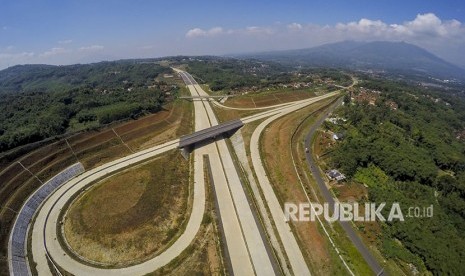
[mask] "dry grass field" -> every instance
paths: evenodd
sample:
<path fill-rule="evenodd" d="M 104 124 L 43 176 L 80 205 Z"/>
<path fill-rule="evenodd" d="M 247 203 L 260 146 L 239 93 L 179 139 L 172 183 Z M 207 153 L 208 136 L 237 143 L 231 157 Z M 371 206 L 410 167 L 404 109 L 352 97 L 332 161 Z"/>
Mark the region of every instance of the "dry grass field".
<path fill-rule="evenodd" d="M 328 99 L 314 104 L 306 108 L 288 115 L 272 123 L 268 126 L 263 134 L 261 141 L 261 150 L 267 171 L 274 189 L 281 203 L 288 202 L 298 203 L 307 202 L 306 198 L 295 171 L 291 156 L 291 142 L 292 134 L 295 130 L 300 122 L 309 114 L 328 104 L 332 99 Z M 292 224 L 302 250 L 310 265 L 312 272 L 319 275 L 329 275 L 337 272 L 333 268 L 329 242 L 326 239 L 317 222 L 296 222 Z"/>
<path fill-rule="evenodd" d="M 263 107 L 275 105 L 310 98 L 315 96 L 314 92 L 306 91 L 289 91 L 285 92 L 266 92 L 255 94 L 250 94 L 233 97 L 228 99 L 225 103 L 226 106 L 235 107 L 248 108 Z M 213 105 L 216 114 L 221 122 L 237 119 L 265 111 L 263 110 L 234 110 L 217 107 Z"/>
<path fill-rule="evenodd" d="M 178 151 L 173 151 L 148 163 L 121 172 L 98 183 L 75 200 L 68 210 L 64 224 L 65 237 L 74 252 L 85 259 L 106 265 L 117 266 L 123 266 L 141 262 L 160 253 L 177 236 L 182 232 L 184 224 L 189 216 L 188 208 L 189 172 L 189 162 L 182 158 Z"/>
<path fill-rule="evenodd" d="M 205 178 L 207 198 L 204 217 L 200 229 L 191 245 L 179 256 L 166 266 L 148 275 L 152 276 L 171 275 L 171 276 L 192 275 L 212 275 L 216 276 L 229 274 L 224 265 L 225 261 L 223 257 L 223 246 L 218 227 L 218 223 L 219 219 L 217 211 L 215 207 L 215 198 L 210 180 L 207 169 L 205 169 Z"/>
<path fill-rule="evenodd" d="M 230 98 L 224 104 L 231 107 L 245 107 L 249 108 L 258 107 L 262 107 L 300 100 L 316 96 L 315 93 L 308 90 L 297 90 L 295 91 L 288 91 L 276 92 L 274 91 L 270 92 L 252 93 L 238 96 Z"/>

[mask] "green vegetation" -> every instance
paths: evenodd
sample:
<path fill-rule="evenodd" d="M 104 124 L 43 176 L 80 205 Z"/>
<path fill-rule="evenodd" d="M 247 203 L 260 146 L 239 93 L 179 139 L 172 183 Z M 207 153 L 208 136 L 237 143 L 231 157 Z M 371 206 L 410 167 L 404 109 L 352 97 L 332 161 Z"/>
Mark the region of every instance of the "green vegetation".
<path fill-rule="evenodd" d="M 381 91 L 377 98 L 375 105 L 360 101 L 345 105 L 338 111 L 340 116 L 349 120 L 344 125 L 346 136 L 331 153 L 332 165 L 339 168 L 353 180 L 367 185 L 371 202 L 386 202 L 388 207 L 394 202 L 399 202 L 404 215 L 408 214 L 408 206 L 434 206 L 434 216 L 430 218 L 406 218 L 405 222 L 396 221 L 383 223 L 379 246 L 386 257 L 412 264 L 420 271 L 428 270 L 437 275 L 460 275 L 465 268 L 463 260 L 465 256 L 465 145 L 456 135 L 465 129 L 465 101 L 461 98 L 438 92 L 433 92 L 401 83 L 368 79 L 361 84 L 365 89 Z M 391 108 L 390 102 L 395 102 L 399 108 Z"/>
<path fill-rule="evenodd" d="M 272 65 L 260 62 L 255 62 L 246 60 L 230 59 L 216 59 L 197 60 L 193 60 L 188 63 L 188 71 L 193 73 L 198 78 L 202 81 L 210 83 L 210 87 L 213 91 L 217 91 L 227 89 L 234 89 L 239 87 L 248 86 L 260 85 L 262 78 L 266 78 L 267 75 L 279 73 L 284 70 L 281 66 L 274 64 Z"/>
<path fill-rule="evenodd" d="M 350 77 L 338 70 L 330 69 L 302 69 L 296 70 L 290 67 L 286 67 L 276 63 L 241 59 L 209 57 L 201 57 L 187 61 L 188 68 L 186 69 L 201 83 L 209 83 L 211 91 L 221 91 L 230 92 L 244 88 L 252 90 L 269 89 L 284 84 L 295 84 L 299 83 L 304 84 L 311 83 L 322 80 L 330 79 L 341 85 L 347 85 L 351 83 Z"/>
<path fill-rule="evenodd" d="M 153 84 L 153 80 L 159 73 L 172 73 L 169 68 L 159 66 L 153 63 L 143 63 L 129 60 L 127 61 L 104 62 L 89 64 L 81 64 L 65 66 L 39 65 L 19 65 L 0 71 L 0 93 L 35 92 L 56 92 L 84 86 L 89 86 L 96 89 L 112 89 L 136 87 L 141 87 Z"/>
<path fill-rule="evenodd" d="M 165 100 L 165 92 L 177 92 L 177 87 L 169 86 L 162 81 L 155 81 L 156 77 L 172 70 L 155 64 L 126 62 L 108 62 L 85 65 L 59 66 L 31 65 L 13 67 L 0 72 L 0 92 L 2 96 L 0 100 L 0 153 L 16 147 L 66 133 L 85 129 L 96 128 L 114 121 L 129 118 L 135 118 L 145 114 L 159 111 Z"/>

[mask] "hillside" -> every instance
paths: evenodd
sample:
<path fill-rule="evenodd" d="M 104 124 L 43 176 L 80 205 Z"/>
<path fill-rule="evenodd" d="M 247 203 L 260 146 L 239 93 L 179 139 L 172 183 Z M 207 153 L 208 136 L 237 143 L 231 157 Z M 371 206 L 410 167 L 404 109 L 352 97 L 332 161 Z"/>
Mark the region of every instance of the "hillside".
<path fill-rule="evenodd" d="M 325 67 L 337 67 L 358 70 L 366 70 L 370 69 L 375 70 L 383 70 L 400 73 L 421 74 L 444 78 L 450 78 L 465 79 L 465 70 L 457 66 L 447 62 L 427 51 L 417 46 L 403 42 L 387 42 L 383 41 L 371 42 L 366 42 L 344 41 L 311 48 L 294 50 L 276 51 L 251 54 L 240 56 L 244 58 L 253 58 L 261 60 L 275 61 L 284 64 L 290 64 L 306 66 Z"/>
<path fill-rule="evenodd" d="M 61 66 L 41 65 L 28 65 L 16 66 L 0 71 L 0 153 L 19 146 L 56 136 L 83 130 L 97 128 L 115 121 L 131 118 L 136 118 L 145 114 L 159 111 L 164 103 L 169 99 L 165 98 L 165 93 L 169 92 L 173 95 L 179 90 L 176 86 L 168 84 L 160 77 L 165 73 L 172 73 L 170 68 L 150 63 L 136 63 L 132 61 L 119 61 L 80 65 Z"/>
<path fill-rule="evenodd" d="M 116 88 L 120 87 L 123 81 L 131 81 L 125 83 L 126 88 L 133 86 L 142 86 L 147 84 L 161 72 L 170 72 L 169 69 L 151 64 L 139 64 L 129 59 L 124 61 L 104 62 L 89 64 L 79 64 L 63 66 L 43 65 L 39 64 L 27 65 L 18 65 L 0 71 L 0 93 L 19 92 L 56 92 L 85 86 L 89 86 L 95 88 Z"/>

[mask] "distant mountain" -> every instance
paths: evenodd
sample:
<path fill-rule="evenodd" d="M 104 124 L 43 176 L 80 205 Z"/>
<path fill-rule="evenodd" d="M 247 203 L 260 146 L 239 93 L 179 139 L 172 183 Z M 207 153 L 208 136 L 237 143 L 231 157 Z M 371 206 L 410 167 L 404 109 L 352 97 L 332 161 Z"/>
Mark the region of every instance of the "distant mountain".
<path fill-rule="evenodd" d="M 374 70 L 382 70 L 401 73 L 405 73 L 422 74 L 445 78 L 452 78 L 465 79 L 465 70 L 457 66 L 445 61 L 431 53 L 417 46 L 403 42 L 388 42 L 384 41 L 370 42 L 345 41 L 336 43 L 328 44 L 312 48 L 293 50 L 277 51 L 249 54 L 239 56 L 245 58 L 253 58 L 261 60 L 273 61 L 288 65 L 298 65 L 320 67 L 338 67 L 351 69 Z"/>

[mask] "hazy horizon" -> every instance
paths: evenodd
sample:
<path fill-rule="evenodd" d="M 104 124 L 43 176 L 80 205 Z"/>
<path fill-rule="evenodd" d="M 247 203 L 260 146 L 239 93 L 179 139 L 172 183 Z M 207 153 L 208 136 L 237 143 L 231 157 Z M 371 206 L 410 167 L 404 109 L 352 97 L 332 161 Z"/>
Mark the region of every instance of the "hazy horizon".
<path fill-rule="evenodd" d="M 75 2 L 45 1 L 37 2 L 20 0 L 4 4 L 0 12 L 0 69 L 19 64 L 46 64 L 61 65 L 133 58 L 151 58 L 180 55 L 223 55 L 267 51 L 309 48 L 329 43 L 348 40 L 361 41 L 404 41 L 421 47 L 451 63 L 465 68 L 465 32 L 463 8 L 465 4 L 453 2 L 427 3 L 422 1 L 378 3 L 366 1 L 333 1 L 329 3 L 317 1 L 275 2 L 255 1 L 251 3 L 240 1 L 232 3 L 192 3 L 180 1 L 157 3 L 137 1 L 132 3 L 121 1 L 83 1 Z"/>

